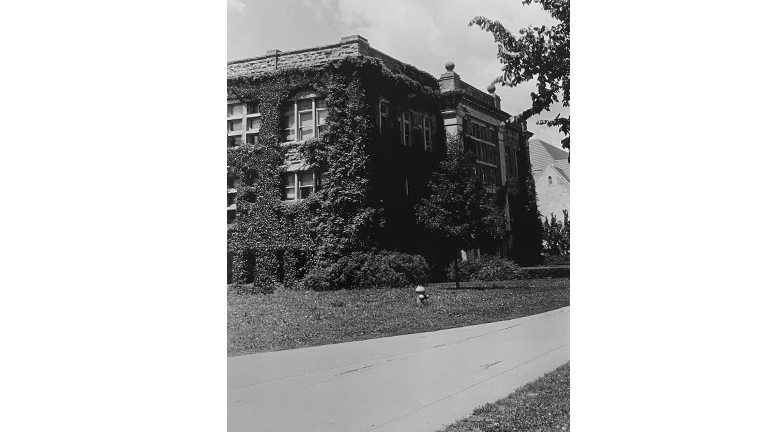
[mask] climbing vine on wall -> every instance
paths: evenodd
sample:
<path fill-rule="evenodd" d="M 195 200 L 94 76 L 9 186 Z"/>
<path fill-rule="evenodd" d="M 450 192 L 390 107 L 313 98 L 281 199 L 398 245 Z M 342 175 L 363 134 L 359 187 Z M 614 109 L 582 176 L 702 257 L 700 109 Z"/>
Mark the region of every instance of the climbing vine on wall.
<path fill-rule="evenodd" d="M 420 83 L 405 75 L 383 68 L 380 60 L 364 57 L 342 59 L 323 66 L 280 70 L 256 76 L 228 78 L 228 100 L 236 99 L 243 103 L 259 103 L 261 112 L 261 125 L 257 144 L 246 144 L 228 149 L 228 175 L 241 179 L 236 196 L 237 216 L 228 229 L 228 251 L 233 254 L 233 281 L 237 286 L 249 283 L 267 290 L 282 282 L 287 285 L 294 285 L 309 267 L 324 260 L 331 260 L 351 251 L 372 249 L 378 245 L 381 227 L 386 223 L 382 215 L 383 207 L 372 171 L 371 157 L 382 138 L 377 129 L 379 95 L 384 95 L 391 104 L 421 111 L 439 113 L 441 102 L 437 84 L 418 76 Z M 295 92 L 311 90 L 325 96 L 328 108 L 326 122 L 327 130 L 321 137 L 294 144 L 280 143 L 281 107 Z M 281 176 L 287 151 L 293 146 L 315 171 L 324 173 L 322 187 L 308 199 L 294 202 L 281 202 Z"/>

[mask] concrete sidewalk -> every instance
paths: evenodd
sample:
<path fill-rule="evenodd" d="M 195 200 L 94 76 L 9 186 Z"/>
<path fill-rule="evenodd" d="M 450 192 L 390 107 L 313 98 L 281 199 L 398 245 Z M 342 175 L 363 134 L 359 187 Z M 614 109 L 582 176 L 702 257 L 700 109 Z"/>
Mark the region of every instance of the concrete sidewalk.
<path fill-rule="evenodd" d="M 399 431 L 432 432 L 469 415 L 474 408 L 505 396 L 521 386 L 569 361 L 569 326 L 570 307 L 513 320 L 433 332 L 228 358 L 228 431 L 360 431 L 392 432 Z"/>

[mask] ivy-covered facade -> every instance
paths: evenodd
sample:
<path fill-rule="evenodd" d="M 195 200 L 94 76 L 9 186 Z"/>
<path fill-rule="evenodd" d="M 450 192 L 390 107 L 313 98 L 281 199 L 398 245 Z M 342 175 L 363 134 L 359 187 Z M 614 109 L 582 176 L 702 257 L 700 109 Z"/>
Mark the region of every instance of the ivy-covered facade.
<path fill-rule="evenodd" d="M 427 182 L 445 154 L 447 112 L 463 109 L 472 96 L 465 90 L 448 91 L 432 75 L 400 62 L 372 48 L 364 37 L 344 37 L 339 44 L 289 52 L 270 51 L 267 55 L 228 63 L 227 93 L 228 215 L 228 278 L 230 283 L 271 287 L 277 284 L 293 287 L 311 266 L 360 250 L 393 250 L 424 255 L 436 269 L 443 260 L 440 242 L 416 222 L 413 206 L 428 194 Z M 496 106 L 496 131 L 503 143 L 513 127 L 499 126 L 509 117 Z M 506 178 L 500 176 L 492 192 L 504 196 Z M 495 157 L 498 171 L 504 171 L 501 151 Z M 518 133 L 519 142 L 526 142 L 525 134 Z"/>

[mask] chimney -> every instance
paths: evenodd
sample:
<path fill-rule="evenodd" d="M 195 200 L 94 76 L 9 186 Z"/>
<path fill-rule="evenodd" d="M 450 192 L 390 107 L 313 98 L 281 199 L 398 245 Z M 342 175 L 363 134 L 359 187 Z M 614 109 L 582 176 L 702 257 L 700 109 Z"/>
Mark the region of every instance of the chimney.
<path fill-rule="evenodd" d="M 268 56 L 274 56 L 274 70 L 278 70 L 278 61 L 279 55 L 282 51 L 274 49 L 276 50 L 268 50 L 267 53 Z"/>

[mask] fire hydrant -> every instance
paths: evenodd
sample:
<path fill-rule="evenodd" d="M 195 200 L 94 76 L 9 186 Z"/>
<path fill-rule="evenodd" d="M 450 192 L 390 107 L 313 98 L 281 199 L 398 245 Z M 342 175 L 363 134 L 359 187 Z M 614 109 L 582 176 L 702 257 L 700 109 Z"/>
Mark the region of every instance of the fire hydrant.
<path fill-rule="evenodd" d="M 429 296 L 426 292 L 426 290 L 424 286 L 418 285 L 415 291 L 416 291 L 416 303 L 417 307 L 427 306 L 426 305 L 426 301 L 429 297 Z"/>

